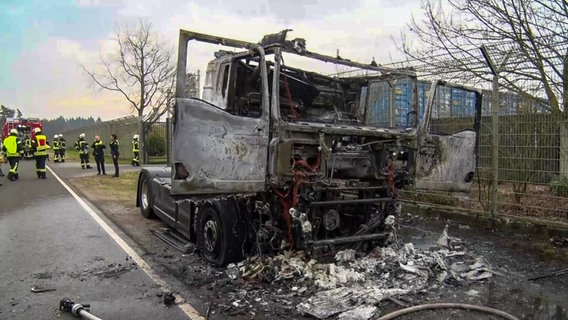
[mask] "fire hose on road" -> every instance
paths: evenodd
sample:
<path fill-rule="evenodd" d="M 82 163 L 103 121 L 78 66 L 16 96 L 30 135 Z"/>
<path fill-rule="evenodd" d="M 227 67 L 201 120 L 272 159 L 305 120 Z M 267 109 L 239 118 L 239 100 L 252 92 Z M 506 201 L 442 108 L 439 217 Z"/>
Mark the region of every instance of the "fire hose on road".
<path fill-rule="evenodd" d="M 65 311 L 69 312 L 76 316 L 80 316 L 85 319 L 94 320 L 102 320 L 102 319 L 95 316 L 88 312 L 89 307 L 91 306 L 88 304 L 82 304 L 76 303 L 72 301 L 68 298 L 65 298 L 60 301 L 60 304 L 59 309 Z"/>
<path fill-rule="evenodd" d="M 501 318 L 509 320 L 518 320 L 520 319 L 503 311 L 483 306 L 474 305 L 459 303 L 434 303 L 430 304 L 426 304 L 414 306 L 399 310 L 380 317 L 376 320 L 391 320 L 411 313 L 428 310 L 455 309 L 460 309 L 464 310 L 481 312 L 501 317 Z"/>

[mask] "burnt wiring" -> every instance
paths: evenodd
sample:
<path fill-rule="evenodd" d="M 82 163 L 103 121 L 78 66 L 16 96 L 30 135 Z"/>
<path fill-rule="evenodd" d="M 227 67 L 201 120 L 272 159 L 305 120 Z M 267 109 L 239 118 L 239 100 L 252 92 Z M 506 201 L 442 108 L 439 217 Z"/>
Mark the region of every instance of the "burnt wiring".
<path fill-rule="evenodd" d="M 311 172 L 315 172 L 320 169 L 321 159 L 322 147 L 318 147 L 318 152 L 316 158 L 316 162 L 312 165 L 310 165 L 307 161 L 302 159 L 298 160 L 292 159 L 293 161 L 291 171 L 295 173 L 295 166 L 298 165 L 303 167 Z"/>
<path fill-rule="evenodd" d="M 277 188 L 273 186 L 273 188 L 272 188 L 274 192 L 278 197 L 283 211 L 283 217 L 286 224 L 287 230 L 287 237 L 290 244 L 293 245 L 293 238 L 292 229 L 293 225 L 292 222 L 292 218 L 289 211 L 291 207 L 290 202 L 286 199 L 289 197 L 290 193 L 293 189 L 294 188 L 289 188 L 287 193 L 285 194 L 284 194 L 277 189 Z"/>
<path fill-rule="evenodd" d="M 285 225 L 285 232 L 287 240 L 292 248 L 294 246 L 294 219 L 290 211 L 294 208 L 297 209 L 300 201 L 300 190 L 302 185 L 312 185 L 322 183 L 329 185 L 332 183 L 335 165 L 335 157 L 331 164 L 327 163 L 329 159 L 328 153 L 330 150 L 320 144 L 315 160 L 309 161 L 296 154 L 290 158 L 290 171 L 292 175 L 292 179 L 287 183 L 287 187 L 281 189 L 277 186 L 273 184 L 272 188 L 279 201 L 282 208 L 282 215 Z M 365 223 L 361 225 L 351 236 L 356 236 L 371 233 L 382 225 L 387 214 L 389 204 L 385 204 L 385 206 L 380 210 Z M 396 183 L 395 160 L 392 155 L 388 157 L 388 163 L 384 171 L 388 185 L 390 196 L 394 200 L 398 199 L 399 193 Z M 322 171 L 323 164 L 327 167 L 331 165 L 331 174 L 327 169 Z"/>
<path fill-rule="evenodd" d="M 303 177 L 309 174 L 304 171 L 305 169 L 310 173 L 314 173 L 318 172 L 321 164 L 322 148 L 318 146 L 318 151 L 315 163 L 311 165 L 304 159 L 296 159 L 292 157 L 291 171 L 293 176 L 292 185 L 290 186 L 285 194 L 275 186 L 271 187 L 276 195 L 277 195 L 283 211 L 283 218 L 286 224 L 287 230 L 287 239 L 292 248 L 294 246 L 293 227 L 293 220 L 289 210 L 298 206 L 299 198 L 299 192 L 300 186 L 303 182 Z"/>
<path fill-rule="evenodd" d="M 292 119 L 296 119 L 300 118 L 300 114 L 295 110 L 295 108 L 288 81 L 286 75 L 284 75 L 284 85 L 286 93 L 286 98 L 287 98 L 290 109 Z"/>
<path fill-rule="evenodd" d="M 390 190 L 392 195 L 393 199 L 397 199 L 399 194 L 397 187 L 396 189 L 395 180 L 395 162 L 393 158 L 391 156 L 390 161 L 388 168 L 388 178 Z"/>

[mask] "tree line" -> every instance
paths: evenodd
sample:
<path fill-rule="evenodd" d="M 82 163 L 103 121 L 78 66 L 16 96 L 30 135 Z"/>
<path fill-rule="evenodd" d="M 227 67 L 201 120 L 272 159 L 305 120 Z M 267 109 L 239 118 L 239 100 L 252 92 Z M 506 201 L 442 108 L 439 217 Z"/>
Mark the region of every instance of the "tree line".
<path fill-rule="evenodd" d="M 92 117 L 70 117 L 68 118 L 60 116 L 52 119 L 41 119 L 43 124 L 43 130 L 48 136 L 62 133 L 66 131 L 88 126 L 91 125 L 102 122 L 100 116 L 96 119 Z M 6 118 L 26 118 L 26 117 L 19 108 L 11 108 L 4 105 L 0 105 L 0 122 L 2 126 Z"/>

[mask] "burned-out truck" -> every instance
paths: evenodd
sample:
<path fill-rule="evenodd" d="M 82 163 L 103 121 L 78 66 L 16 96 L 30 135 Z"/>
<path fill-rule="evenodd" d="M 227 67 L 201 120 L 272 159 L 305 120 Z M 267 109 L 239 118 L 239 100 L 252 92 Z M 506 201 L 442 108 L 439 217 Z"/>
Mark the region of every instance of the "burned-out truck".
<path fill-rule="evenodd" d="M 429 132 L 436 91 L 448 84 L 432 82 L 427 100 L 420 102 L 416 74 L 411 70 L 380 67 L 373 61 L 366 64 L 309 51 L 304 39 L 287 40 L 288 30 L 265 36 L 259 44 L 181 30 L 179 38 L 175 110 L 173 118 L 172 165 L 165 168 L 143 167 L 138 179 L 137 205 L 145 217 L 157 216 L 191 241 L 208 261 L 220 265 L 239 260 L 248 254 L 287 249 L 333 248 L 356 244 L 365 246 L 385 241 L 385 219 L 398 211 L 397 198 L 401 188 L 420 186 L 439 190 L 464 191 L 469 189 L 475 168 L 476 122 L 468 129 L 436 134 Z M 187 62 L 192 60 L 188 55 L 188 43 L 199 42 L 228 47 L 233 50 L 217 50 L 207 68 L 201 99 L 185 96 Z M 477 111 L 480 101 L 479 92 L 462 88 L 472 95 Z M 313 70 L 318 62 L 321 70 Z"/>

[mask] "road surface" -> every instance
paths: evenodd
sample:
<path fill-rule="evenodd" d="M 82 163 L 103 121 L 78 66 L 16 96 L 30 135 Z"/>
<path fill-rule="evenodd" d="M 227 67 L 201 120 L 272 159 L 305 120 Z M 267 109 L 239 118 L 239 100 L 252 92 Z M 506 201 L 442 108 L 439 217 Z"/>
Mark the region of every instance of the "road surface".
<path fill-rule="evenodd" d="M 0 182 L 0 225 L 0 319 L 74 319 L 72 315 L 58 311 L 59 302 L 64 296 L 81 303 L 90 303 L 92 313 L 103 319 L 190 319 L 192 308 L 186 304 L 168 307 L 164 303 L 164 289 L 168 286 L 153 274 L 151 269 L 121 237 L 122 236 L 97 215 L 101 213 L 71 191 L 49 169 L 46 180 L 37 180 L 33 161 L 21 161 L 19 170 L 20 180 L 12 183 L 3 177 Z M 32 287 L 55 290 L 42 293 L 31 293 Z M 94 174 L 94 170 L 84 171 L 88 174 Z M 65 163 L 56 165 L 66 166 L 72 164 Z M 7 173 L 6 164 L 3 168 Z"/>

